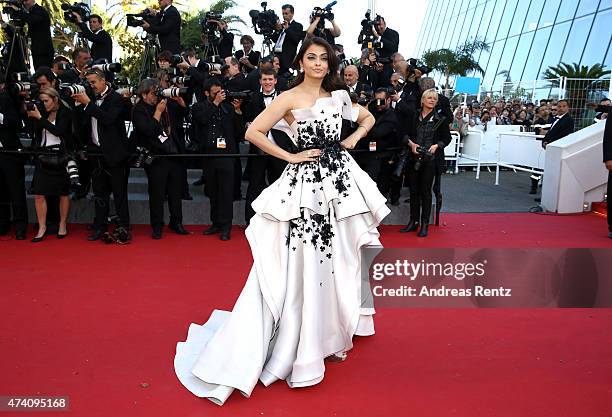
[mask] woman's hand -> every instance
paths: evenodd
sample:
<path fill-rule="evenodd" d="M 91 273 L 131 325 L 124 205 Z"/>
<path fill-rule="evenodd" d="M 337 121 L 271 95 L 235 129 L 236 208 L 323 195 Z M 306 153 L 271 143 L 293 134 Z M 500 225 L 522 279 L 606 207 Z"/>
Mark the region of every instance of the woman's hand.
<path fill-rule="evenodd" d="M 418 144 L 414 143 L 411 142 L 410 145 L 409 145 L 413 153 L 413 154 L 417 155 L 419 154 L 417 150 L 418 148 Z"/>
<path fill-rule="evenodd" d="M 435 152 L 436 152 L 438 148 L 438 144 L 433 144 L 429 149 L 429 151 L 430 153 L 435 154 Z"/>
<path fill-rule="evenodd" d="M 36 105 L 34 105 L 34 110 L 30 111 L 27 111 L 27 113 L 28 117 L 36 119 L 41 119 L 41 115 Z"/>
<path fill-rule="evenodd" d="M 305 162 L 316 162 L 318 157 L 322 154 L 320 149 L 310 149 L 292 155 L 288 162 L 294 164 Z"/>
<path fill-rule="evenodd" d="M 352 134 L 344 140 L 340 142 L 340 145 L 345 149 L 350 150 L 354 149 L 357 144 L 361 138 L 360 137 L 355 135 L 356 134 Z"/>

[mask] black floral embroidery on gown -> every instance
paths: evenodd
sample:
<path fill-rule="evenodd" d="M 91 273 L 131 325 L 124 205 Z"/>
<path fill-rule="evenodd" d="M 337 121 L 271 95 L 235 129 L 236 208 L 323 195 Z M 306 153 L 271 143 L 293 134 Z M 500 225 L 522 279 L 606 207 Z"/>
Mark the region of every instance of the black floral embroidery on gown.
<path fill-rule="evenodd" d="M 286 193 L 289 199 L 301 181 L 312 185 L 312 193 L 316 194 L 316 188 L 323 192 L 323 180 L 329 179 L 340 196 L 347 197 L 351 185 L 349 181 L 348 156 L 340 144 L 341 113 L 337 112 L 327 116 L 324 110 L 320 110 L 321 119 L 297 121 L 297 139 L 298 151 L 310 149 L 321 149 L 322 152 L 317 162 L 312 162 L 289 165 L 287 174 L 290 176 L 289 189 Z M 330 212 L 334 206 L 323 207 L 324 201 L 317 201 L 317 205 L 327 210 L 325 214 L 320 214 L 312 212 L 306 213 L 308 209 L 300 208 L 300 218 L 292 219 L 289 224 L 289 233 L 286 237 L 286 243 L 290 251 L 296 251 L 300 244 L 311 245 L 322 255 L 319 262 L 323 263 L 325 259 L 331 260 L 332 256 L 331 246 L 334 235 L 334 230 L 330 220 Z M 286 202 L 283 197 L 281 203 Z M 336 203 L 341 205 L 341 200 Z"/>

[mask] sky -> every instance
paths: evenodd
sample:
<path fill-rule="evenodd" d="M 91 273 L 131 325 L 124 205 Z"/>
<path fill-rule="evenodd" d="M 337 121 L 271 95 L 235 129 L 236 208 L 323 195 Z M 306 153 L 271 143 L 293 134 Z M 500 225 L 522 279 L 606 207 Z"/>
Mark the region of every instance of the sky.
<path fill-rule="evenodd" d="M 407 58 L 412 57 L 429 0 L 378 0 L 372 15 L 373 19 L 376 13 L 384 17 L 388 26 L 400 33 L 399 51 Z M 360 46 L 357 42 L 358 35 L 361 29 L 360 23 L 368 9 L 369 2 L 365 0 L 339 0 L 332 10 L 336 21 L 342 32 L 340 37 L 335 40 L 344 46 L 346 57 L 360 57 Z M 283 0 L 281 1 L 268 1 L 268 9 L 273 9 L 279 17 L 282 17 L 281 5 L 288 3 L 295 7 L 295 20 L 302 24 L 305 31 L 308 26 L 309 16 L 315 6 L 325 7 L 331 0 L 316 1 L 308 0 Z M 254 33 L 249 12 L 253 9 L 262 10 L 261 0 L 237 0 L 238 7 L 231 9 L 229 13 L 240 16 L 248 25 L 237 24 L 230 26 L 242 33 L 251 35 L 256 41 L 255 49 L 260 51 L 262 36 Z M 105 7 L 106 0 L 92 0 L 93 4 Z M 240 49 L 239 37 L 235 36 L 235 47 Z"/>

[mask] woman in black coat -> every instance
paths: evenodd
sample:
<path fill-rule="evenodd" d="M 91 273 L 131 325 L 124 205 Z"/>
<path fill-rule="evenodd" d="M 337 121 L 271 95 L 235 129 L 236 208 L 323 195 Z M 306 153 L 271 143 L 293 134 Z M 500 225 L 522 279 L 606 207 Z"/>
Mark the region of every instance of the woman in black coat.
<path fill-rule="evenodd" d="M 427 236 L 432 203 L 432 188 L 436 174 L 444 169 L 445 158 L 444 149 L 451 141 L 449 126 L 449 121 L 439 116 L 434 109 L 438 100 L 438 93 L 434 88 L 424 91 L 421 98 L 421 109 L 417 114 L 408 142 L 411 152 L 408 167 L 409 172 L 408 176 L 410 189 L 410 221 L 406 227 L 402 228 L 400 232 L 409 232 L 416 231 L 420 224 L 419 237 Z"/>
<path fill-rule="evenodd" d="M 60 196 L 60 222 L 57 237 L 64 238 L 67 234 L 67 218 L 70 206 L 69 191 L 69 180 L 65 160 L 61 160 L 73 147 L 73 122 L 71 109 L 61 101 L 59 94 L 54 88 L 46 88 L 41 90 L 39 97 L 42 106 L 34 105 L 33 109 L 27 112 L 28 117 L 33 121 L 34 136 L 33 147 L 43 152 L 55 152 L 60 156 L 60 160 L 52 161 L 53 156 L 41 155 L 37 158 L 32 183 L 32 191 L 35 196 L 35 205 L 39 227 L 38 234 L 31 241 L 36 243 L 43 240 L 46 230 L 46 223 L 47 205 L 45 196 Z"/>

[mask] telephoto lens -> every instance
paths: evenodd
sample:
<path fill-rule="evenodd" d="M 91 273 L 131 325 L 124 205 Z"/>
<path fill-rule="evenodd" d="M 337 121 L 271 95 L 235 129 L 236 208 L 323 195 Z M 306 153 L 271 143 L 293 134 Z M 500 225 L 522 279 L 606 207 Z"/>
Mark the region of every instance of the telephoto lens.
<path fill-rule="evenodd" d="M 117 73 L 121 71 L 122 67 L 120 63 L 111 63 L 107 64 L 100 64 L 92 65 L 91 69 L 95 69 L 100 70 L 106 72 L 110 72 Z"/>
<path fill-rule="evenodd" d="M 64 83 L 60 84 L 60 90 L 63 95 L 70 96 L 77 94 L 82 94 L 86 92 L 86 90 L 84 86 L 80 84 L 71 84 Z"/>
<path fill-rule="evenodd" d="M 117 93 L 123 96 L 128 95 L 132 96 L 136 95 L 136 87 L 124 87 L 117 90 L 116 89 Z"/>
<path fill-rule="evenodd" d="M 70 159 L 67 163 L 66 168 L 70 181 L 71 188 L 72 187 L 80 187 L 81 185 L 80 181 L 78 165 L 77 164 L 74 160 Z"/>
<path fill-rule="evenodd" d="M 181 95 L 187 94 L 188 88 L 184 87 L 172 87 L 164 89 L 159 89 L 157 92 L 157 96 L 161 98 L 167 98 L 178 97 Z"/>

